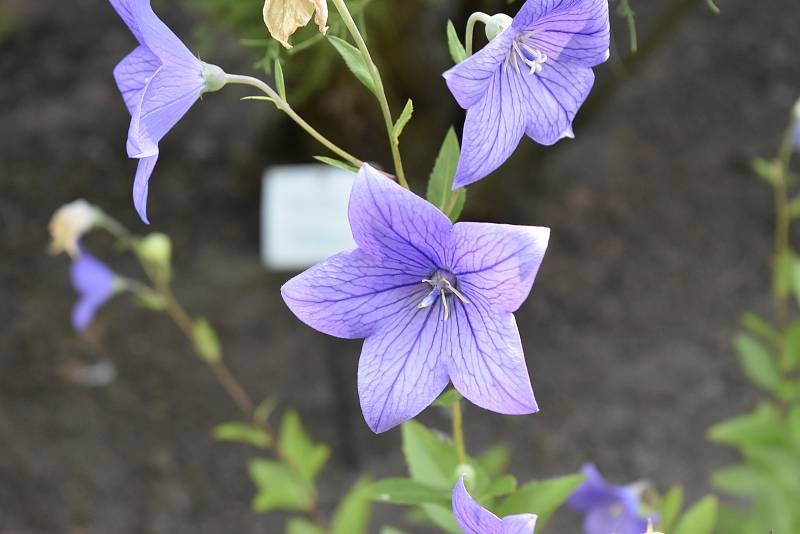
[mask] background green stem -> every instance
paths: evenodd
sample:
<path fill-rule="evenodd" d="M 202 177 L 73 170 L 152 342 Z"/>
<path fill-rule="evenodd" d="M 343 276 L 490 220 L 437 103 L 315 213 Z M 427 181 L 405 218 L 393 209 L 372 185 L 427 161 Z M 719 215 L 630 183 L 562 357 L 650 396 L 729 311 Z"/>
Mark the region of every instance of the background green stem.
<path fill-rule="evenodd" d="M 344 1 L 345 0 L 332 0 L 349 32 L 353 38 L 366 64 L 375 88 L 376 96 L 385 122 L 395 169 L 395 173 L 400 184 L 406 189 L 410 189 L 406 179 L 399 150 L 399 145 L 394 133 L 394 123 L 391 113 L 383 84 L 380 75 L 361 34 Z"/>
<path fill-rule="evenodd" d="M 465 464 L 467 460 L 463 429 L 463 420 L 462 409 L 460 400 L 458 400 L 453 404 L 452 413 L 452 433 L 458 459 L 460 464 Z"/>

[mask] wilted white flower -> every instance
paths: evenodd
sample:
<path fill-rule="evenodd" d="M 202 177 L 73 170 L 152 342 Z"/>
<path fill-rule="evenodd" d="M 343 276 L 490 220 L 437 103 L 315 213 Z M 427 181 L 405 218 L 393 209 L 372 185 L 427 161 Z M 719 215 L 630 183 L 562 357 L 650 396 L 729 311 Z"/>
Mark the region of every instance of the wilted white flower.
<path fill-rule="evenodd" d="M 97 208 L 82 199 L 78 199 L 62 206 L 53 214 L 49 224 L 49 230 L 52 240 L 50 246 L 50 253 L 55 254 L 66 252 L 71 256 L 76 258 L 79 254 L 79 247 L 78 242 L 82 235 L 89 231 L 99 220 L 101 213 Z"/>
<path fill-rule="evenodd" d="M 263 15 L 265 23 L 271 35 L 287 48 L 293 47 L 288 41 L 298 28 L 303 27 L 314 17 L 319 29 L 323 34 L 327 32 L 327 25 L 328 13 L 327 0 L 266 0 L 263 9 Z"/>

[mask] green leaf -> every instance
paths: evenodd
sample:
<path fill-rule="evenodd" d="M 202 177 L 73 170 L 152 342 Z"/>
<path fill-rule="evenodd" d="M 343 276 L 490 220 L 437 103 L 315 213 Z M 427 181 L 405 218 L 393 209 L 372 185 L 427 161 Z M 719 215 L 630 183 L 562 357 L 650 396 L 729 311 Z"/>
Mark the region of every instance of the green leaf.
<path fill-rule="evenodd" d="M 459 142 L 455 130 L 451 127 L 448 131 L 440 150 L 430 177 L 427 190 L 427 199 L 444 213 L 450 217 L 452 221 L 457 221 L 465 203 L 466 191 L 463 187 L 454 191 L 452 190 L 453 182 L 460 154 Z"/>
<path fill-rule="evenodd" d="M 681 487 L 677 486 L 673 486 L 666 494 L 661 504 L 658 523 L 658 529 L 663 532 L 669 532 L 674 524 L 680 513 L 683 503 L 683 491 Z"/>
<path fill-rule="evenodd" d="M 463 534 L 463 530 L 458 525 L 453 514 L 451 505 L 426 504 L 422 506 L 422 508 L 428 518 L 436 524 L 441 529 L 451 534 Z"/>
<path fill-rule="evenodd" d="M 741 321 L 742 325 L 752 333 L 762 338 L 770 343 L 777 343 L 781 336 L 780 332 L 768 322 L 756 314 L 748 312 L 743 315 Z"/>
<path fill-rule="evenodd" d="M 350 172 L 357 173 L 359 169 L 343 161 L 333 158 L 322 156 L 313 156 L 316 160 L 331 166 L 339 168 Z"/>
<path fill-rule="evenodd" d="M 323 530 L 315 524 L 303 518 L 292 518 L 287 522 L 286 534 L 326 534 Z"/>
<path fill-rule="evenodd" d="M 270 444 L 270 437 L 262 430 L 248 423 L 236 422 L 227 422 L 216 426 L 213 430 L 213 435 L 216 440 L 223 441 L 240 443 L 260 448 L 267 448 Z"/>
<path fill-rule="evenodd" d="M 792 370 L 797 369 L 800 365 L 800 321 L 794 321 L 787 329 L 784 336 L 784 361 L 787 369 Z"/>
<path fill-rule="evenodd" d="M 451 57 L 456 64 L 460 63 L 467 58 L 467 54 L 464 45 L 463 45 L 451 20 L 448 20 L 447 27 L 447 35 L 448 47 Z"/>
<path fill-rule="evenodd" d="M 193 330 L 193 341 L 196 353 L 205 361 L 212 364 L 217 363 L 221 361 L 221 346 L 218 338 L 213 328 L 207 320 L 203 318 L 199 318 L 194 321 Z"/>
<path fill-rule="evenodd" d="M 161 295 L 153 292 L 137 291 L 134 295 L 135 304 L 143 308 L 154 311 L 161 311 L 165 309 L 166 305 L 165 301 Z"/>
<path fill-rule="evenodd" d="M 749 496 L 758 494 L 764 486 L 765 482 L 768 483 L 767 479 L 759 470 L 748 464 L 739 464 L 720 469 L 712 474 L 712 484 L 715 488 L 733 495 L 744 496 Z"/>
<path fill-rule="evenodd" d="M 581 484 L 586 477 L 582 473 L 555 478 L 530 482 L 522 486 L 518 490 L 503 501 L 495 512 L 501 517 L 509 515 L 528 513 L 534 513 L 538 515 L 537 527 L 541 528 L 549 520 L 552 515 Z"/>
<path fill-rule="evenodd" d="M 441 407 L 449 407 L 459 401 L 463 398 L 461 394 L 456 390 L 454 388 L 450 388 L 443 393 L 434 401 L 433 405 Z"/>
<path fill-rule="evenodd" d="M 476 461 L 484 468 L 489 476 L 493 478 L 505 471 L 509 463 L 510 455 L 510 450 L 505 445 L 498 445 L 491 448 L 479 455 Z"/>
<path fill-rule="evenodd" d="M 712 534 L 717 522 L 717 514 L 718 504 L 716 498 L 712 496 L 707 496 L 700 500 L 685 513 L 678 523 L 675 528 L 670 534 Z"/>
<path fill-rule="evenodd" d="M 284 101 L 288 101 L 287 100 L 284 75 L 281 63 L 280 58 L 276 58 L 274 64 L 274 72 L 276 87 L 278 94 Z"/>
<path fill-rule="evenodd" d="M 298 478 L 286 465 L 271 460 L 261 459 L 254 459 L 249 464 L 248 468 L 250 476 L 258 489 L 252 503 L 253 509 L 258 512 L 266 512 L 278 509 L 292 511 L 306 511 L 310 509 L 314 501 L 313 490 L 306 482 Z"/>
<path fill-rule="evenodd" d="M 517 481 L 515 477 L 511 475 L 504 475 L 494 479 L 490 483 L 488 487 L 480 497 L 484 499 L 506 495 L 514 492 L 517 488 Z"/>
<path fill-rule="evenodd" d="M 281 453 L 304 480 L 312 485 L 316 477 L 329 458 L 330 450 L 326 445 L 313 443 L 303 428 L 300 417 L 296 411 L 288 410 L 284 415 L 280 429 L 278 440 L 278 447 Z"/>
<path fill-rule="evenodd" d="M 405 532 L 400 530 L 393 527 L 383 527 L 380 532 L 380 534 L 408 534 Z"/>
<path fill-rule="evenodd" d="M 360 52 L 357 48 L 340 38 L 330 35 L 328 39 L 345 62 L 347 66 L 360 82 L 368 88 L 371 92 L 377 96 L 377 92 L 374 83 L 364 59 Z"/>
<path fill-rule="evenodd" d="M 788 298 L 794 289 L 795 266 L 798 260 L 793 252 L 789 250 L 785 250 L 775 261 L 773 267 L 773 290 L 776 296 L 780 298 Z"/>
<path fill-rule="evenodd" d="M 407 478 L 387 478 L 376 482 L 369 486 L 366 494 L 373 500 L 403 505 L 418 505 L 431 503 L 436 504 L 447 504 L 451 498 L 451 491 L 446 489 L 438 488 Z"/>
<path fill-rule="evenodd" d="M 410 421 L 402 425 L 403 451 L 411 478 L 418 481 L 436 488 L 451 490 L 455 483 L 455 470 L 459 463 L 455 448 L 450 439 L 435 433 L 416 421 Z"/>
<path fill-rule="evenodd" d="M 765 444 L 786 442 L 786 434 L 782 417 L 778 409 L 768 403 L 762 403 L 755 410 L 737 416 L 712 426 L 707 433 L 708 438 L 712 441 L 723 444 L 739 447 L 749 444 L 760 443 Z"/>
<path fill-rule="evenodd" d="M 393 129 L 393 136 L 396 143 L 398 142 L 401 135 L 405 127 L 409 121 L 412 117 L 414 109 L 412 100 L 410 98 L 406 104 L 400 116 L 396 122 Z"/>
<path fill-rule="evenodd" d="M 370 486 L 369 480 L 361 479 L 351 489 L 348 493 L 340 502 L 334 513 L 331 523 L 331 534 L 367 534 L 371 509 L 371 505 L 367 491 Z"/>
<path fill-rule="evenodd" d="M 780 382 L 781 378 L 773 355 L 769 349 L 753 337 L 746 334 L 739 334 L 735 337 L 734 345 L 740 359 L 740 362 L 746 375 L 757 385 L 769 391 L 774 390 Z"/>

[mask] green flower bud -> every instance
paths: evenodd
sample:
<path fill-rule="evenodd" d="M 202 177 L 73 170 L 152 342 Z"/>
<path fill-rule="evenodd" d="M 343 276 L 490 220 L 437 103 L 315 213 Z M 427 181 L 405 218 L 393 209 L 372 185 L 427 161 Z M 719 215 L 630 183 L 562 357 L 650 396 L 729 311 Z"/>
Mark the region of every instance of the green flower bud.
<path fill-rule="evenodd" d="M 485 32 L 488 40 L 492 40 L 512 24 L 513 20 L 510 16 L 500 13 L 492 16 L 485 24 Z"/>

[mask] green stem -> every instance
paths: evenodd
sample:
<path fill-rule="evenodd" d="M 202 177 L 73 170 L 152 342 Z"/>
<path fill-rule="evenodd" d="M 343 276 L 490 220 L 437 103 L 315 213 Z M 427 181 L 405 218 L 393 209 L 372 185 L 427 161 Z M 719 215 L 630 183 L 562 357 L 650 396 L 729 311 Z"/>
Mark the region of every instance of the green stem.
<path fill-rule="evenodd" d="M 452 433 L 458 459 L 460 464 L 465 464 L 467 461 L 463 429 L 463 420 L 462 409 L 460 400 L 458 400 L 453 404 L 452 419 Z"/>
<path fill-rule="evenodd" d="M 482 12 L 475 12 L 468 18 L 466 29 L 465 42 L 466 52 L 468 57 L 473 54 L 474 26 L 479 22 L 486 24 L 491 20 L 491 16 Z"/>
<path fill-rule="evenodd" d="M 775 213 L 774 258 L 773 277 L 783 277 L 784 273 L 778 271 L 784 268 L 785 256 L 790 252 L 790 237 L 791 221 L 790 204 L 788 192 L 788 179 L 790 162 L 793 151 L 794 137 L 797 120 L 791 120 L 783 139 L 776 162 L 777 167 L 776 178 L 774 185 Z M 774 295 L 777 323 L 782 327 L 786 325 L 788 310 L 788 297 L 783 291 L 775 290 Z M 779 284 L 774 282 L 774 286 L 778 288 Z"/>
<path fill-rule="evenodd" d="M 288 103 L 280 97 L 277 92 L 264 82 L 258 79 L 249 76 L 235 75 L 228 74 L 226 77 L 226 82 L 232 84 L 238 84 L 251 86 L 261 91 L 269 97 L 276 105 L 279 109 L 285 113 L 296 123 L 315 139 L 329 150 L 355 166 L 360 168 L 363 164 L 363 162 L 339 147 L 316 130 L 294 111 Z"/>
<path fill-rule="evenodd" d="M 376 97 L 379 103 L 386 127 L 396 175 L 401 186 L 410 189 L 404 173 L 398 142 L 394 132 L 394 124 L 383 84 L 377 68 L 371 57 L 370 53 L 357 25 L 343 0 L 332 0 L 342 18 L 344 23 L 359 49 L 368 69 L 376 91 Z"/>

